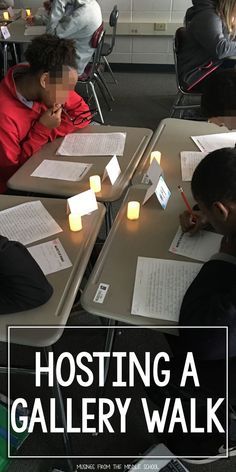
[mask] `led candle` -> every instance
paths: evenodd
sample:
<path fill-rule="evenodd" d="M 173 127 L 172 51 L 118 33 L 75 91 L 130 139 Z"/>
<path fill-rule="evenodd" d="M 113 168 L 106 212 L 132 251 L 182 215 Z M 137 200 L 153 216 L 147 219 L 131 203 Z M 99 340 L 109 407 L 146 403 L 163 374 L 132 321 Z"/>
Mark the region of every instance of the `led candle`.
<path fill-rule="evenodd" d="M 31 10 L 29 9 L 24 10 L 26 11 L 26 17 L 32 16 L 31 15 Z"/>
<path fill-rule="evenodd" d="M 129 203 L 128 201 L 127 212 L 127 218 L 130 220 L 137 220 L 139 218 L 140 208 L 140 203 L 137 201 L 130 201 Z"/>
<path fill-rule="evenodd" d="M 9 20 L 10 19 L 9 14 L 9 12 L 5 11 L 4 13 L 3 11 L 3 16 L 4 20 Z"/>
<path fill-rule="evenodd" d="M 94 176 L 90 176 L 90 186 L 91 190 L 92 190 L 96 193 L 100 192 L 101 190 L 101 179 L 99 175 L 92 175 Z"/>
<path fill-rule="evenodd" d="M 82 228 L 82 223 L 81 216 L 79 214 L 75 213 L 70 213 L 69 216 L 69 222 L 70 230 L 73 231 L 80 231 Z"/>
<path fill-rule="evenodd" d="M 160 166 L 161 158 L 161 152 L 157 151 L 153 151 L 152 153 L 151 151 L 150 164 L 151 164 L 153 160 L 153 158 L 154 160 L 155 158 Z"/>

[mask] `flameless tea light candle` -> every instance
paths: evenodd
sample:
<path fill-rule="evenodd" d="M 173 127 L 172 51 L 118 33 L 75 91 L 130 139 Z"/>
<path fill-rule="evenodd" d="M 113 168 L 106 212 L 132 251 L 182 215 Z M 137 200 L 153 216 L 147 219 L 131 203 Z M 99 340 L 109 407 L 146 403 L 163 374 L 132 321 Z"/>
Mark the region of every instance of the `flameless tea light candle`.
<path fill-rule="evenodd" d="M 31 10 L 29 9 L 24 10 L 26 11 L 26 15 L 27 17 L 31 16 Z"/>
<path fill-rule="evenodd" d="M 73 231 L 80 231 L 82 228 L 82 223 L 81 216 L 79 214 L 75 213 L 70 213 L 69 216 L 69 222 L 70 230 Z"/>
<path fill-rule="evenodd" d="M 96 193 L 100 192 L 101 190 L 101 179 L 99 175 L 94 175 L 89 177 L 91 178 L 89 179 L 90 183 L 90 189 L 94 191 Z"/>
<path fill-rule="evenodd" d="M 150 160 L 150 164 L 152 163 L 153 159 L 156 159 L 159 165 L 160 165 L 161 159 L 161 152 L 157 151 L 152 151 L 151 153 Z"/>
<path fill-rule="evenodd" d="M 9 12 L 5 11 L 4 13 L 3 11 L 3 16 L 4 20 L 9 20 L 10 19 Z"/>
<path fill-rule="evenodd" d="M 127 218 L 130 220 L 137 220 L 139 218 L 140 210 L 140 203 L 137 201 L 129 201 L 127 207 Z"/>

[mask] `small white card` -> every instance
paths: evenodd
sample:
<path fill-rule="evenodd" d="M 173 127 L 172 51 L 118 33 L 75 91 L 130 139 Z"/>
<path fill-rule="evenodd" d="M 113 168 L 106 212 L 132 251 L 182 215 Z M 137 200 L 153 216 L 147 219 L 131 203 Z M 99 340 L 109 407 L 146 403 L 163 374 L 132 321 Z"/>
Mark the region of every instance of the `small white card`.
<path fill-rule="evenodd" d="M 112 185 L 115 183 L 121 172 L 121 169 L 117 158 L 115 154 L 108 163 L 105 168 L 104 174 L 103 177 L 102 181 L 103 180 L 108 176 Z"/>
<path fill-rule="evenodd" d="M 12 7 L 10 6 L 7 10 L 9 14 L 10 18 L 13 18 L 15 13 L 14 12 Z"/>
<path fill-rule="evenodd" d="M 153 159 L 153 160 L 149 167 L 147 171 L 144 175 L 142 179 L 142 183 L 145 184 L 150 184 L 151 181 L 153 183 L 158 181 L 161 175 L 163 175 L 163 171 L 161 167 L 158 163 L 156 159 Z"/>
<path fill-rule="evenodd" d="M 71 213 L 79 213 L 81 217 L 82 216 L 90 213 L 94 211 L 98 208 L 96 197 L 94 191 L 91 189 L 76 195 L 72 197 L 67 200 L 68 206 Z"/>
<path fill-rule="evenodd" d="M 162 176 L 160 176 L 158 182 L 154 182 L 147 190 L 142 204 L 144 205 L 151 197 L 154 193 L 155 194 L 162 208 L 165 209 L 169 200 L 171 193 L 164 180 Z"/>
<path fill-rule="evenodd" d="M 165 209 L 169 200 L 171 193 L 164 180 L 162 176 L 159 179 L 158 184 L 155 191 L 157 198 L 163 209 Z"/>
<path fill-rule="evenodd" d="M 1 26 L 1 31 L 2 35 L 5 40 L 9 38 L 11 36 L 7 26 Z"/>
<path fill-rule="evenodd" d="M 28 248 L 28 250 L 32 256 L 36 261 L 42 270 L 45 275 L 53 273 L 68 268 L 72 266 L 72 264 L 65 251 L 59 239 L 57 239 L 50 241 L 37 245 Z"/>

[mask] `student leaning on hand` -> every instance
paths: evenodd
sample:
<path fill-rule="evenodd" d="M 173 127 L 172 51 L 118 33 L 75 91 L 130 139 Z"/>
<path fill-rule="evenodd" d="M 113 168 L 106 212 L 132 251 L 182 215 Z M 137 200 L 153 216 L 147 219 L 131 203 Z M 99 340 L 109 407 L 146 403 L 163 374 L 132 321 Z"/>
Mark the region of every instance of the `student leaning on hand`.
<path fill-rule="evenodd" d="M 89 124 L 91 115 L 88 106 L 84 101 L 74 90 L 77 81 L 77 77 L 74 41 L 67 39 L 63 39 L 50 35 L 43 35 L 35 38 L 28 47 L 25 54 L 28 64 L 20 64 L 11 68 L 0 84 L 1 105 L 0 110 L 0 193 L 5 192 L 7 181 L 21 165 L 45 144 L 49 141 L 52 141 L 58 137 L 62 137 L 78 128 L 82 128 Z"/>

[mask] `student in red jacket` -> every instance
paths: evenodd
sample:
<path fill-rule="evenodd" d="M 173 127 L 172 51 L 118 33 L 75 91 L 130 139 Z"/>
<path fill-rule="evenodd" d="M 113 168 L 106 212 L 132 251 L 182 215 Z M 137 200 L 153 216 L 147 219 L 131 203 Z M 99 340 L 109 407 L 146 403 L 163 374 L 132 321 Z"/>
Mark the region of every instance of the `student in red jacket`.
<path fill-rule="evenodd" d="M 80 96 L 73 90 L 77 82 L 77 78 L 74 41 L 67 39 L 61 39 L 53 35 L 44 35 L 34 38 L 26 51 L 25 56 L 29 64 L 22 64 L 12 67 L 0 84 L 1 105 L 0 110 L 0 194 L 6 190 L 6 182 L 20 166 L 46 143 L 74 131 L 76 129 L 84 127 L 89 124 L 91 115 L 88 106 Z"/>

